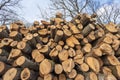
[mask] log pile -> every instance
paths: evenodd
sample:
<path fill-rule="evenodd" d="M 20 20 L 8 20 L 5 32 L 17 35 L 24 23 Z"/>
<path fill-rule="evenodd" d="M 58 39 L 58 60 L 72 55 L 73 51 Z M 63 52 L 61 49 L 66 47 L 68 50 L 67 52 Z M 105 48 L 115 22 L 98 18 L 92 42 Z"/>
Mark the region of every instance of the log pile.
<path fill-rule="evenodd" d="M 120 80 L 120 28 L 116 26 L 117 25 L 111 22 L 108 24 L 100 24 L 96 22 L 96 16 L 95 14 L 91 15 L 85 14 L 79 14 L 76 16 L 70 21 L 69 22 L 63 19 L 61 13 L 57 13 L 55 18 L 52 18 L 49 22 L 42 20 L 40 24 L 37 20 L 34 22 L 32 26 L 28 27 L 24 27 L 26 26 L 20 21 L 15 22 L 11 24 L 10 23 L 10 28 L 9 30 L 7 26 L 1 24 L 0 31 L 0 80 Z"/>

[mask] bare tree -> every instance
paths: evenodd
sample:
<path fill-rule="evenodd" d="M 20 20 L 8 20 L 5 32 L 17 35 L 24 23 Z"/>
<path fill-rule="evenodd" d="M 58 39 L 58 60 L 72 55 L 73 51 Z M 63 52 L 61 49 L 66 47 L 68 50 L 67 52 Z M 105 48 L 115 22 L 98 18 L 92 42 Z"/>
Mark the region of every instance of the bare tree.
<path fill-rule="evenodd" d="M 110 5 L 103 5 L 102 8 L 100 8 L 97 12 L 99 20 L 103 23 L 107 23 L 111 22 L 118 23 L 120 22 L 120 8 L 118 7 L 114 4 Z"/>
<path fill-rule="evenodd" d="M 49 7 L 50 13 L 54 14 L 54 13 L 58 12 L 62 12 L 63 13 L 63 17 L 66 18 L 72 18 L 77 14 L 83 12 L 85 8 L 88 4 L 90 0 L 50 0 L 51 3 Z M 41 10 L 40 6 L 39 8 L 41 15 L 44 14 L 49 14 L 47 11 L 43 10 Z M 43 17 L 45 17 L 47 16 L 42 16 L 42 18 L 46 19 Z M 48 15 L 47 18 L 49 18 Z"/>
<path fill-rule="evenodd" d="M 19 17 L 18 16 L 17 12 L 15 11 L 16 7 L 17 9 L 20 8 L 20 4 L 19 4 L 21 0 L 0 0 L 0 24 L 7 24 L 16 20 L 18 20 Z"/>
<path fill-rule="evenodd" d="M 51 16 L 48 15 L 48 14 L 52 15 L 59 11 L 60 12 L 62 12 L 64 17 L 64 18 L 68 18 L 68 19 L 72 18 L 76 15 L 80 13 L 86 13 L 91 14 L 96 13 L 97 15 L 97 21 L 101 23 L 108 23 L 112 21 L 112 22 L 117 23 L 118 23 L 120 16 L 120 8 L 115 4 L 111 4 L 103 3 L 102 4 L 100 0 L 50 0 L 51 3 L 50 4 L 49 9 L 50 13 L 48 13 L 48 9 L 47 11 L 45 10 L 41 10 L 39 6 L 39 8 L 41 15 L 42 13 L 42 18 L 47 19 L 51 17 Z"/>

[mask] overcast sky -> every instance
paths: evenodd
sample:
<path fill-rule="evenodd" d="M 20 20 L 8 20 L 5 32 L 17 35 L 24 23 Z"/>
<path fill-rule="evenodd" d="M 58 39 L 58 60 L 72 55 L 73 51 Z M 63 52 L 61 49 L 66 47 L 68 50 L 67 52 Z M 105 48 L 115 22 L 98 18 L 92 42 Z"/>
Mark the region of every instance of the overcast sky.
<path fill-rule="evenodd" d="M 37 7 L 38 5 L 42 8 L 47 9 L 50 2 L 49 0 L 23 0 L 21 3 L 23 7 L 22 10 L 20 10 L 18 11 L 21 16 L 25 18 L 25 20 L 26 20 L 31 23 L 35 20 L 39 20 L 40 22 L 40 16 L 39 18 L 40 13 Z M 114 3 L 120 3 L 120 0 L 101 0 L 101 3 L 105 3 L 109 4 Z"/>

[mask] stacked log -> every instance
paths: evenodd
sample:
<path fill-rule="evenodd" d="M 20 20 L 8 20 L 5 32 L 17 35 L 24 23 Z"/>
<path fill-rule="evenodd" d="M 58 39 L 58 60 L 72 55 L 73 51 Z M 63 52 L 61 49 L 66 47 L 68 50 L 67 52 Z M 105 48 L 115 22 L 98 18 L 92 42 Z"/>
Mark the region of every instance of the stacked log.
<path fill-rule="evenodd" d="M 108 24 L 102 24 L 96 23 L 95 18 L 95 14 L 91 15 L 85 14 L 79 14 L 72 19 L 71 21 L 67 21 L 62 18 L 63 17 L 61 13 L 57 13 L 55 18 L 52 18 L 49 22 L 42 20 L 41 22 L 35 21 L 32 26 L 28 27 L 27 27 L 20 21 L 15 22 L 11 24 L 10 25 L 10 29 L 7 28 L 7 26 L 3 25 L 0 28 L 0 79 L 3 80 L 120 80 L 120 32 L 120 28 L 115 24 L 111 22 Z"/>

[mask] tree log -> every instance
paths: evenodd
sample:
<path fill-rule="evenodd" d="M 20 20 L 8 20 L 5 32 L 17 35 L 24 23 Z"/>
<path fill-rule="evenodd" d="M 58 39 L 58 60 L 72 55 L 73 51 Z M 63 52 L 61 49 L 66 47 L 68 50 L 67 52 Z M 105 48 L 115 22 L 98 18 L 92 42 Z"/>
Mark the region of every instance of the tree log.
<path fill-rule="evenodd" d="M 16 65 L 17 65 L 24 68 L 27 67 L 33 70 L 38 70 L 38 65 L 35 63 L 31 61 L 25 57 L 23 56 L 19 56 L 21 57 L 17 58 L 16 62 L 15 60 Z"/>

